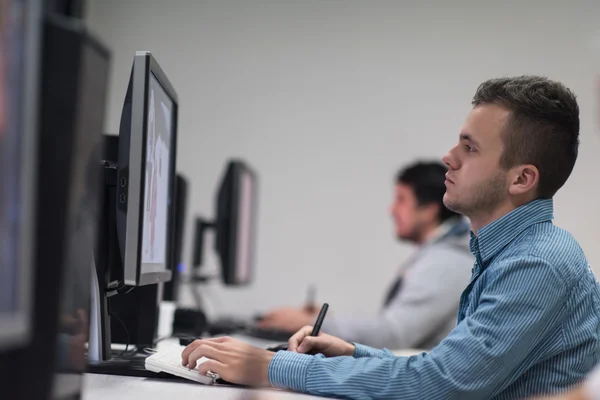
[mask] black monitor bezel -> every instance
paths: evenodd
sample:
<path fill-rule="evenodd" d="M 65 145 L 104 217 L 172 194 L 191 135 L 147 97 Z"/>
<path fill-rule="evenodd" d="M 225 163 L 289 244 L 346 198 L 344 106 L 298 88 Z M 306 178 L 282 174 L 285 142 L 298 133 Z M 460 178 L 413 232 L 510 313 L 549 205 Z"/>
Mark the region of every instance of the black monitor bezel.
<path fill-rule="evenodd" d="M 169 185 L 167 219 L 167 231 L 172 233 L 173 225 L 173 198 L 176 178 L 175 174 L 177 138 L 178 97 L 171 83 L 162 69 L 150 52 L 144 51 L 137 51 L 134 58 L 132 77 L 130 136 L 129 148 L 127 196 L 127 218 L 125 240 L 125 248 L 123 254 L 123 274 L 125 286 L 141 286 L 170 281 L 173 272 L 168 269 L 170 256 L 173 246 L 172 234 L 167 233 L 167 254 L 164 271 L 142 273 L 142 264 L 141 260 L 143 227 L 143 198 L 145 190 L 145 168 L 148 115 L 149 90 L 151 75 L 155 77 L 173 103 L 172 133 L 170 146 Z M 132 199 L 137 200 L 137 206 L 132 214 Z"/>

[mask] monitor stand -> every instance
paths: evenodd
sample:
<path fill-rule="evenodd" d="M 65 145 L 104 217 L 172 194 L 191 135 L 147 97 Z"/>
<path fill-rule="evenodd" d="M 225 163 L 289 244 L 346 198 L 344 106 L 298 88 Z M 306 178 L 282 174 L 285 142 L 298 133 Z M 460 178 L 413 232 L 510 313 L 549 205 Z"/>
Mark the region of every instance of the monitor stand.
<path fill-rule="evenodd" d="M 116 194 L 116 166 L 108 161 L 104 161 L 105 192 L 101 204 L 101 216 L 99 225 L 98 242 L 92 262 L 91 293 L 90 328 L 88 351 L 88 360 L 93 361 L 108 361 L 111 357 L 111 336 L 110 319 L 108 305 L 108 298 L 114 290 L 118 288 L 118 280 L 111 284 L 111 274 L 116 273 L 116 265 L 120 265 L 120 254 L 117 243 L 110 238 L 116 238 L 116 201 L 114 201 Z"/>
<path fill-rule="evenodd" d="M 156 373 L 145 370 L 144 361 L 148 354 L 142 351 L 147 347 L 152 347 L 156 333 L 158 317 L 158 285 L 150 285 L 138 288 L 126 287 L 123 283 L 123 268 L 117 234 L 116 214 L 117 202 L 117 173 L 116 154 L 118 154 L 118 137 L 105 135 L 105 152 L 103 159 L 105 190 L 101 205 L 101 214 L 99 230 L 99 238 L 92 262 L 90 329 L 88 348 L 88 372 L 117 375 L 157 377 Z M 129 317 L 124 319 L 132 329 L 124 328 L 115 322 L 115 331 L 119 328 L 126 332 L 125 339 L 116 335 L 119 342 L 126 342 L 139 352 L 121 354 L 110 349 L 113 338 L 111 327 L 111 316 L 116 311 Z"/>

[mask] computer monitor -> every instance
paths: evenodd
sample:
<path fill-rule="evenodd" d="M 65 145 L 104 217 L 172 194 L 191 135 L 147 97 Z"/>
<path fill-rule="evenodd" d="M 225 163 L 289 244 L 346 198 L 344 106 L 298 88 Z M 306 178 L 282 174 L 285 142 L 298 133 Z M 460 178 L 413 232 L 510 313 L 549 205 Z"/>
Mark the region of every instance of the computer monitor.
<path fill-rule="evenodd" d="M 139 286 L 168 281 L 172 275 L 168 268 L 171 242 L 169 233 L 172 229 L 172 211 L 175 180 L 175 173 L 178 103 L 178 98 L 168 78 L 152 55 L 144 50 L 135 53 L 132 71 L 122 112 L 119 132 L 117 178 L 117 232 L 123 267 L 124 283 L 128 286 Z"/>
<path fill-rule="evenodd" d="M 20 246 L 27 243 L 32 265 L 27 271 L 31 279 L 30 324 L 29 341 L 18 348 L 0 352 L 1 398 L 17 398 L 22 400 L 79 398 L 85 364 L 85 346 L 88 331 L 92 253 L 98 221 L 97 208 L 100 192 L 100 158 L 110 55 L 105 46 L 88 32 L 82 21 L 53 11 L 49 3 L 41 0 L 1 0 L 0 15 L 2 72 L 12 76 L 9 87 L 5 86 L 0 90 L 2 117 L 9 117 L 0 134 L 2 143 L 2 165 L 0 169 L 3 205 L 13 206 L 6 201 L 9 189 L 20 201 L 20 207 L 9 214 L 19 230 L 30 228 L 33 242 L 22 242 L 20 236 L 10 237 Z M 4 64 L 8 49 L 4 29 L 10 26 L 7 21 L 13 24 L 29 24 L 32 33 L 24 36 L 16 31 L 11 32 L 12 40 L 26 47 L 34 37 L 39 41 L 24 53 L 24 59 L 12 59 L 10 64 Z M 30 203 L 12 183 L 11 170 L 22 172 L 21 168 L 33 168 L 32 181 L 20 177 L 19 185 L 34 185 L 35 227 L 20 216 L 31 211 Z M 22 128 L 34 123 L 27 134 L 20 134 L 17 147 L 12 143 L 14 162 L 3 153 L 14 138 L 14 126 Z M 15 277 L 3 263 L 0 284 L 3 297 L 6 276 Z M 4 257 L 10 243 L 3 235 L 0 258 Z M 31 135 L 35 135 L 33 146 L 25 146 Z M 13 75 L 15 68 L 21 68 L 22 74 Z M 30 120 L 23 122 L 24 115 L 29 115 Z M 32 358 L 44 362 L 31 363 Z M 1 321 L 0 330 L 6 327 Z"/>
<path fill-rule="evenodd" d="M 220 259 L 222 282 L 227 285 L 245 285 L 252 282 L 254 271 L 257 224 L 258 180 L 256 173 L 241 160 L 233 160 L 228 163 L 217 194 L 216 203 L 216 220 L 212 223 L 199 218 L 196 222 L 195 249 L 193 263 L 197 268 L 202 263 L 203 241 L 204 232 L 208 229 L 216 229 L 215 249 Z"/>
<path fill-rule="evenodd" d="M 85 347 L 89 330 L 90 279 L 94 244 L 98 224 L 97 209 L 101 189 L 100 172 L 100 157 L 110 55 L 105 46 L 91 35 L 80 20 L 47 11 L 38 21 L 40 43 L 37 91 L 38 99 L 26 105 L 32 110 L 37 109 L 36 152 L 23 157 L 36 172 L 34 245 L 28 249 L 32 255 L 33 266 L 30 270 L 34 295 L 31 304 L 31 332 L 29 342 L 6 357 L 0 355 L 0 375 L 2 379 L 2 397 L 24 399 L 71 399 L 80 396 L 86 362 Z M 11 16 L 18 19 L 26 16 L 17 12 Z M 31 363 L 32 358 L 44 362 Z M 30 377 L 36 377 L 33 385 Z"/>
<path fill-rule="evenodd" d="M 163 301 L 177 301 L 179 292 L 180 282 L 180 276 L 184 269 L 182 253 L 187 206 L 188 188 L 188 180 L 182 175 L 178 173 L 176 178 L 175 205 L 173 210 L 174 216 L 174 228 L 172 233 L 173 247 L 171 254 L 169 269 L 172 273 L 172 279 L 164 284 L 163 297 Z"/>
<path fill-rule="evenodd" d="M 150 52 L 136 52 L 123 106 L 118 136 L 105 136 L 104 172 L 106 185 L 102 211 L 99 244 L 95 253 L 96 280 L 93 284 L 91 337 L 88 354 L 91 361 L 90 372 L 115 373 L 114 364 L 107 362 L 113 358 L 112 343 L 124 343 L 140 349 L 153 345 L 157 328 L 161 283 L 171 280 L 170 266 L 173 241 L 173 219 L 178 103 L 178 98 L 168 78 Z M 123 374 L 132 373 L 122 370 Z"/>
<path fill-rule="evenodd" d="M 37 144 L 36 124 L 37 120 L 37 86 L 39 41 L 41 30 L 41 1 L 10 0 L 0 2 L 0 350 L 10 349 L 27 342 L 30 337 L 33 278 L 32 258 L 34 246 L 35 211 L 34 206 L 36 175 L 34 162 Z"/>

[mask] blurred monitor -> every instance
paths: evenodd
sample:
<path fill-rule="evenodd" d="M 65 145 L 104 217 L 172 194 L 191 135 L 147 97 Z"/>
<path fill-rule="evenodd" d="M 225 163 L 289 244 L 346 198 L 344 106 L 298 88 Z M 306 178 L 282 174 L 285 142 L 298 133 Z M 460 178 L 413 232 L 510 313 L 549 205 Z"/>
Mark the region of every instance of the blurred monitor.
<path fill-rule="evenodd" d="M 36 175 L 35 166 L 37 139 L 36 131 L 37 113 L 37 85 L 39 41 L 41 30 L 41 1 L 25 0 L 0 1 L 0 350 L 9 349 L 27 342 L 31 331 L 31 319 L 34 241 L 35 217 L 34 206 Z"/>
<path fill-rule="evenodd" d="M 109 51 L 88 32 L 80 20 L 52 12 L 49 2 L 30 0 L 0 0 L 0 175 L 0 224 L 1 228 L 0 273 L 0 297 L 2 317 L 27 311 L 26 319 L 0 319 L 0 341 L 7 343 L 9 327 L 14 335 L 13 322 L 19 320 L 23 346 L 0 354 L 0 374 L 2 378 L 2 398 L 26 400 L 79 398 L 86 361 L 85 350 L 89 329 L 90 281 L 94 243 L 98 224 L 97 209 L 101 189 L 99 161 L 101 151 L 109 60 Z"/>
<path fill-rule="evenodd" d="M 196 268 L 202 263 L 203 239 L 205 230 L 211 228 L 216 230 L 215 248 L 220 260 L 222 282 L 227 285 L 245 285 L 251 283 L 254 275 L 256 239 L 258 191 L 258 179 L 255 172 L 242 161 L 232 160 L 227 165 L 216 198 L 216 218 L 214 222 L 207 222 L 201 219 L 196 220 L 195 249 L 193 263 Z"/>
<path fill-rule="evenodd" d="M 243 285 L 252 282 L 254 270 L 255 256 L 257 197 L 257 179 L 255 173 L 241 161 L 231 161 L 228 166 L 218 192 L 216 228 L 216 240 L 215 247 L 221 261 L 222 282 L 229 285 Z"/>
<path fill-rule="evenodd" d="M 91 35 L 80 20 L 58 14 L 48 14 L 45 18 L 41 79 L 40 138 L 38 175 L 42 181 L 38 185 L 37 233 L 35 325 L 34 341 L 28 359 L 36 358 L 45 360 L 36 370 L 36 384 L 29 389 L 39 398 L 48 392 L 56 399 L 72 399 L 80 395 L 86 364 L 86 345 L 88 341 L 90 314 L 90 286 L 93 264 L 93 251 L 97 238 L 99 215 L 99 202 L 103 191 L 100 160 L 102 152 L 104 122 L 110 64 L 110 52 L 100 41 Z M 49 371 L 51 375 L 51 391 L 44 385 L 43 378 Z"/>
<path fill-rule="evenodd" d="M 10 233 L 30 228 L 34 244 L 29 243 L 27 249 L 31 256 L 31 266 L 28 272 L 32 280 L 33 295 L 30 303 L 31 327 L 27 344 L 0 355 L 0 374 L 2 378 L 2 398 L 26 400 L 79 398 L 86 363 L 85 350 L 89 332 L 90 284 L 94 246 L 98 224 L 97 208 L 101 190 L 100 157 L 110 55 L 105 46 L 91 36 L 82 21 L 49 11 L 44 4 L 21 0 L 2 1 L 0 5 L 12 7 L 8 12 L 0 10 L 1 17 L 24 22 L 35 16 L 39 45 L 21 69 L 25 75 L 10 80 L 11 96 L 6 99 L 6 85 L 2 89 L 2 100 L 10 100 L 10 119 L 21 120 L 25 114 L 37 125 L 32 131 L 36 139 L 32 152 L 25 155 L 23 141 L 12 142 L 13 155 L 20 163 L 8 162 L 4 148 L 14 137 L 13 130 L 22 125 L 3 124 L 2 135 L 2 216 L 16 217 L 30 212 L 29 205 L 11 180 L 11 169 L 33 168 L 36 179 L 30 182 L 23 178 L 15 184 L 22 185 L 35 183 L 35 230 L 23 219 L 9 220 Z M 18 90 L 32 62 L 39 65 L 34 74 L 39 76 L 32 86 L 37 98 L 31 99 L 21 108 L 17 107 L 28 95 Z M 6 250 L 13 246 L 3 235 L 1 295 L 10 298 L 5 289 L 6 279 L 14 280 L 17 275 L 11 274 L 11 267 L 3 262 L 8 259 Z M 9 192 L 19 199 L 20 205 L 11 213 L 4 214 L 4 207 L 10 205 Z M 9 238 L 22 247 L 21 234 Z M 7 70 L 3 61 L 3 74 L 16 66 Z M 2 20 L 1 28 L 9 26 Z M 2 55 L 7 50 L 2 43 Z M 5 327 L 3 320 L 0 329 Z"/>

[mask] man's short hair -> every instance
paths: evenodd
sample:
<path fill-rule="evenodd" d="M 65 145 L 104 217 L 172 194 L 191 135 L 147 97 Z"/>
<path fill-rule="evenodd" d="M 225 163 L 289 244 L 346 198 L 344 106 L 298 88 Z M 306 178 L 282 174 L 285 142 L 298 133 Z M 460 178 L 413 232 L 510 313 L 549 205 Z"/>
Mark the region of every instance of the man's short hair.
<path fill-rule="evenodd" d="M 501 167 L 508 169 L 517 165 L 528 164 L 535 165 L 539 171 L 539 181 L 536 194 L 538 198 L 551 198 L 565 183 L 572 171 L 578 155 L 579 137 L 579 109 L 576 98 L 572 91 L 560 83 L 538 76 L 521 76 L 506 78 L 492 79 L 480 84 L 472 101 L 473 106 L 485 104 L 496 104 L 504 107 L 511 111 L 511 116 L 503 135 L 504 150 L 500 162 Z"/>
<path fill-rule="evenodd" d="M 445 176 L 447 169 L 445 165 L 439 162 L 432 162 L 418 161 L 406 167 L 398 172 L 396 182 L 404 184 L 412 188 L 419 205 L 437 204 L 439 207 L 438 220 L 441 223 L 451 218 L 459 215 L 445 207 L 443 201 L 443 197 L 446 191 L 445 182 Z"/>

